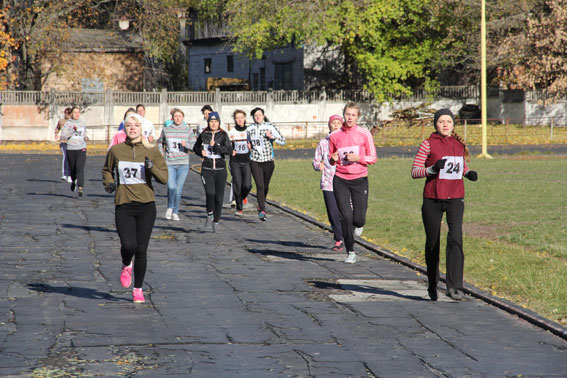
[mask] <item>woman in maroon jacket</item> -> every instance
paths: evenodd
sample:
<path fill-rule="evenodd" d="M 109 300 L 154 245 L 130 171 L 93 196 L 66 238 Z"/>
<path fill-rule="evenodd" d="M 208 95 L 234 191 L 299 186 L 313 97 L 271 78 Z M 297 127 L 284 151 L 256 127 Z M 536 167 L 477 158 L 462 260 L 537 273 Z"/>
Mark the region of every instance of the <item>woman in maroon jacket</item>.
<path fill-rule="evenodd" d="M 422 142 L 413 163 L 412 170 L 412 179 L 427 177 L 423 195 L 422 215 L 426 236 L 425 256 L 426 260 L 428 280 L 428 293 L 432 301 L 437 301 L 437 286 L 439 279 L 440 230 L 443 213 L 446 213 L 447 224 L 449 229 L 447 237 L 446 256 L 446 276 L 447 296 L 455 300 L 462 300 L 463 276 L 464 258 L 462 242 L 462 226 L 464 210 L 464 191 L 463 176 L 472 181 L 476 181 L 478 177 L 477 173 L 469 169 L 467 165 L 469 154 L 467 147 L 461 137 L 454 133 L 454 114 L 448 109 L 441 109 L 434 114 L 434 126 L 436 130 L 430 137 Z"/>

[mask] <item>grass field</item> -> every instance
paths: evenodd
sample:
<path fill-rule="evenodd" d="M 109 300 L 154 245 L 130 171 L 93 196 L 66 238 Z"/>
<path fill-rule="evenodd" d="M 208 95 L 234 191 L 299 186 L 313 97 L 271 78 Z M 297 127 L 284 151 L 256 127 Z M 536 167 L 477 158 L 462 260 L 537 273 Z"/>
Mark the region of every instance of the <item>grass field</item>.
<path fill-rule="evenodd" d="M 565 158 L 539 156 L 499 157 L 492 160 L 474 159 L 469 166 L 479 172 L 479 180 L 475 183 L 465 180 L 466 193 L 464 229 L 465 280 L 493 294 L 513 301 L 567 326 L 567 302 L 564 297 L 567 292 L 567 180 L 565 176 L 567 162 Z M 424 265 L 423 247 L 425 238 L 420 210 L 424 180 L 413 180 L 410 175 L 412 161 L 408 159 L 383 159 L 370 168 L 370 197 L 364 238 Z M 292 208 L 303 211 L 322 221 L 327 222 L 323 199 L 319 186 L 319 173 L 312 170 L 310 160 L 281 160 L 276 162 L 276 170 L 271 184 L 269 197 Z M 441 238 L 446 238 L 446 225 Z"/>

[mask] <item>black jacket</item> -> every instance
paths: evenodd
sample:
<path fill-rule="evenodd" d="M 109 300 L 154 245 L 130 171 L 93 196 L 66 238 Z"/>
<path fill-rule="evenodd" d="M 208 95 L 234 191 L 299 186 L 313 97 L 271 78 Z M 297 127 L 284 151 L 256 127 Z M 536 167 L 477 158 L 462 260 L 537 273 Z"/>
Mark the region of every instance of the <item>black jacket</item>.
<path fill-rule="evenodd" d="M 213 136 L 213 132 L 206 130 L 200 134 L 193 148 L 193 150 L 198 156 L 203 157 L 202 165 L 202 169 L 226 169 L 226 164 L 225 155 L 232 155 L 232 144 L 227 133 L 223 130 L 219 130 L 214 133 L 215 146 L 211 147 L 209 146 Z M 221 157 L 213 157 L 203 156 L 203 150 L 208 150 L 210 155 L 217 155 Z"/>

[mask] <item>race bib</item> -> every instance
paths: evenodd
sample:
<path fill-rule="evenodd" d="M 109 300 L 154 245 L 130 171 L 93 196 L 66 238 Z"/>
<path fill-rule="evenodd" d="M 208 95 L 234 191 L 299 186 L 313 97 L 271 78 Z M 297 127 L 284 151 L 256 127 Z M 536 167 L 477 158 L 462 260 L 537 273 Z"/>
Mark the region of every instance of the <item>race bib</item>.
<path fill-rule="evenodd" d="M 213 147 L 209 145 L 208 145 L 204 148 L 206 152 L 206 157 L 210 159 L 217 159 L 221 158 L 221 156 L 213 152 Z"/>
<path fill-rule="evenodd" d="M 439 173 L 439 178 L 447 180 L 458 180 L 462 179 L 463 172 L 464 168 L 464 160 L 462 156 L 446 156 L 442 158 L 447 160 L 444 167 Z"/>
<path fill-rule="evenodd" d="M 146 184 L 145 171 L 145 167 L 143 162 L 136 162 L 120 161 L 118 167 L 120 178 L 120 183 L 125 185 L 140 184 Z"/>
<path fill-rule="evenodd" d="M 238 154 L 245 154 L 249 153 L 248 142 L 247 140 L 238 140 L 234 142 L 234 149 L 237 153 Z"/>
<path fill-rule="evenodd" d="M 263 150 L 264 142 L 264 138 L 261 136 L 253 136 L 255 137 L 251 137 L 250 141 L 252 148 L 258 151 L 262 151 Z"/>
<path fill-rule="evenodd" d="M 168 138 L 167 140 L 168 150 L 171 152 L 178 152 L 182 151 L 182 147 L 183 149 L 182 143 L 183 139 Z"/>
<path fill-rule="evenodd" d="M 348 154 L 351 153 L 355 153 L 353 154 L 359 155 L 359 146 L 350 146 L 348 147 L 343 147 L 338 149 L 338 153 L 340 161 L 343 166 L 354 164 L 356 162 L 351 162 L 347 160 L 346 159 Z"/>

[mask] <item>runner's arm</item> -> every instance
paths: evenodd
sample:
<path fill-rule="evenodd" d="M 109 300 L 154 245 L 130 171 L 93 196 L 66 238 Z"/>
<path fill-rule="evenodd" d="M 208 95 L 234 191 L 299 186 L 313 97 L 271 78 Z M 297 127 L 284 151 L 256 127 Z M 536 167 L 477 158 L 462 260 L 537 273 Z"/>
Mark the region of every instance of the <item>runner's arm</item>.
<path fill-rule="evenodd" d="M 430 145 L 428 141 L 424 140 L 419 147 L 418 151 L 413 161 L 411 175 L 413 179 L 423 178 L 427 176 L 427 168 L 425 167 L 425 163 L 430 153 Z"/>
<path fill-rule="evenodd" d="M 168 171 L 167 166 L 165 160 L 163 156 L 158 149 L 154 148 L 150 151 L 150 155 L 153 162 L 153 166 L 151 170 L 153 176 L 159 183 L 163 184 L 167 184 L 168 178 Z"/>

